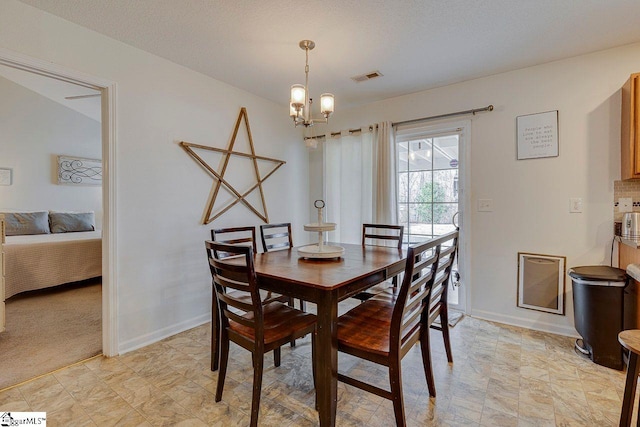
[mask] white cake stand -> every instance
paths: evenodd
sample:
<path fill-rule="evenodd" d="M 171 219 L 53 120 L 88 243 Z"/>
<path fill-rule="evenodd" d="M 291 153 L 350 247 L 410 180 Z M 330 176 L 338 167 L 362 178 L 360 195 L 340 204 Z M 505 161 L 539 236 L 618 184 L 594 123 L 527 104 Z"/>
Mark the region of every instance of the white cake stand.
<path fill-rule="evenodd" d="M 320 200 L 316 200 L 314 205 L 318 210 L 318 222 L 304 225 L 305 231 L 316 232 L 318 233 L 318 243 L 298 248 L 299 257 L 313 259 L 329 259 L 341 257 L 344 253 L 344 248 L 340 246 L 324 245 L 324 233 L 328 231 L 334 231 L 337 225 L 336 223 L 324 223 L 322 217 L 322 210 L 325 206 L 324 201 Z"/>

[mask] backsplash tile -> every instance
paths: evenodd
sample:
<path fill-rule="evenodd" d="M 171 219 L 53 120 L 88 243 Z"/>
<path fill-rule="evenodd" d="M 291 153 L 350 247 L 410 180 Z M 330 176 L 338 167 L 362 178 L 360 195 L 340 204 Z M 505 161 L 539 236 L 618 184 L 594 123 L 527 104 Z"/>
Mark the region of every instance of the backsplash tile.
<path fill-rule="evenodd" d="M 623 213 L 618 211 L 619 199 L 622 198 L 631 198 L 632 200 L 634 212 L 640 212 L 640 180 L 628 180 L 626 181 L 614 181 L 614 221 L 622 221 Z"/>

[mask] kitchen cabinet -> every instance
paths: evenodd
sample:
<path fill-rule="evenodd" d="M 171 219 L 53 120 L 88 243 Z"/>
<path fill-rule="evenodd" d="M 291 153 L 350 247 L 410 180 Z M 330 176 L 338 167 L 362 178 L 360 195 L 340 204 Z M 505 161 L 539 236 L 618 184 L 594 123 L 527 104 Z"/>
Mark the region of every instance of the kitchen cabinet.
<path fill-rule="evenodd" d="M 640 77 L 640 73 L 636 73 L 631 75 L 622 88 L 621 129 L 621 180 L 634 179 L 640 179 Z"/>

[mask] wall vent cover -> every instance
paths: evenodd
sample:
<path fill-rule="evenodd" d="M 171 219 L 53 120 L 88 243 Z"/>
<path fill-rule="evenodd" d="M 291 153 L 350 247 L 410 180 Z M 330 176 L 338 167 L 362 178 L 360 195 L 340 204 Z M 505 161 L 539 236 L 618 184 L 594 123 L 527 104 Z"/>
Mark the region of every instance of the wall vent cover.
<path fill-rule="evenodd" d="M 352 80 L 359 83 L 383 76 L 383 74 L 376 70 L 371 72 L 351 77 Z"/>

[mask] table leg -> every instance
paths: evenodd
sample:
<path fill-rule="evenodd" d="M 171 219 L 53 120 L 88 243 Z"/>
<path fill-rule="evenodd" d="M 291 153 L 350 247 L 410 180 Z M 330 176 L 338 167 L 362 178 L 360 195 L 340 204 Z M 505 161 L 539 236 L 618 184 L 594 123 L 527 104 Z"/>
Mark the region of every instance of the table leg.
<path fill-rule="evenodd" d="M 316 358 L 317 366 L 317 387 L 316 391 L 318 400 L 318 407 L 320 426 L 325 427 L 331 427 L 335 426 L 336 418 L 337 396 L 337 303 L 337 295 L 333 292 L 323 292 L 319 299 L 317 309 L 317 338 L 316 342 L 317 346 Z"/>
<path fill-rule="evenodd" d="M 630 426 L 631 422 L 635 397 L 636 391 L 636 384 L 638 376 L 640 372 L 640 364 L 638 364 L 638 355 L 632 351 L 629 351 L 629 355 L 626 380 L 623 398 L 622 410 L 620 420 L 620 426 Z M 638 420 L 640 426 L 640 414 Z"/>

